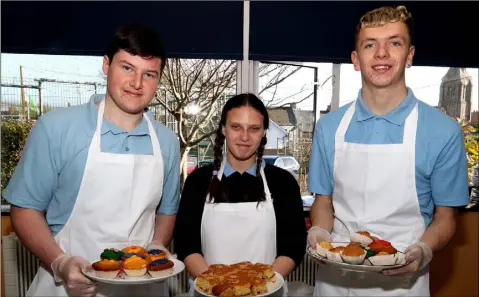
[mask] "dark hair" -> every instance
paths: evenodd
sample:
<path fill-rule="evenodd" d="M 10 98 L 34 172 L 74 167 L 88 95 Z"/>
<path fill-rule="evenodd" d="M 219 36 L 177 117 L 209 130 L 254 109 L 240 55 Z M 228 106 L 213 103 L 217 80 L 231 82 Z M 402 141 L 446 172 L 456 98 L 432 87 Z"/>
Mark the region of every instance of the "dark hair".
<path fill-rule="evenodd" d="M 116 31 L 108 46 L 106 56 L 107 54 L 110 64 L 114 56 L 119 50 L 124 50 L 132 55 L 137 55 L 147 59 L 154 57 L 161 59 L 160 73 L 162 72 L 166 64 L 166 54 L 161 40 L 158 34 L 151 28 L 141 24 L 135 23 L 130 23 L 119 27 Z"/>
<path fill-rule="evenodd" d="M 264 104 L 258 97 L 253 94 L 247 93 L 236 95 L 227 101 L 223 108 L 214 143 L 214 155 L 213 170 L 214 174 L 209 189 L 210 196 L 209 201 L 210 202 L 214 199 L 214 203 L 223 202 L 229 202 L 228 198 L 227 191 L 215 173 L 219 171 L 223 157 L 223 148 L 225 137 L 222 132 L 222 129 L 226 124 L 228 112 L 234 108 L 238 108 L 244 106 L 248 106 L 253 108 L 263 116 L 263 127 L 266 131 L 269 126 L 269 118 L 267 110 Z M 256 177 L 259 183 L 261 192 L 259 193 L 260 197 L 259 201 L 265 201 L 264 184 L 260 172 L 263 159 L 264 148 L 267 142 L 266 136 L 262 137 L 262 138 L 256 154 L 257 158 Z"/>

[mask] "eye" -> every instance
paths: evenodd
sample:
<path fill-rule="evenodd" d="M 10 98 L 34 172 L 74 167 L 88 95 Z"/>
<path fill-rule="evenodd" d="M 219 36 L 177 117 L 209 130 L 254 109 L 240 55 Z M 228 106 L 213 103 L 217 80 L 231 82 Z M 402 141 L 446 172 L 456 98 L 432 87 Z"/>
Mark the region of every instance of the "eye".
<path fill-rule="evenodd" d="M 401 46 L 401 42 L 399 41 L 393 41 L 392 44 L 394 46 Z"/>
<path fill-rule="evenodd" d="M 252 127 L 251 130 L 254 131 L 259 131 L 260 128 L 258 127 Z"/>
<path fill-rule="evenodd" d="M 145 76 L 149 78 L 155 78 L 156 76 L 150 73 L 145 73 Z"/>
<path fill-rule="evenodd" d="M 235 129 L 239 129 L 239 125 L 237 125 L 233 124 L 232 126 L 231 124 L 231 128 Z"/>
<path fill-rule="evenodd" d="M 364 48 L 369 49 L 367 48 L 372 48 L 373 46 L 373 44 L 366 44 Z"/>
<path fill-rule="evenodd" d="M 126 65 L 122 65 L 122 68 L 127 71 L 131 70 L 131 67 Z"/>

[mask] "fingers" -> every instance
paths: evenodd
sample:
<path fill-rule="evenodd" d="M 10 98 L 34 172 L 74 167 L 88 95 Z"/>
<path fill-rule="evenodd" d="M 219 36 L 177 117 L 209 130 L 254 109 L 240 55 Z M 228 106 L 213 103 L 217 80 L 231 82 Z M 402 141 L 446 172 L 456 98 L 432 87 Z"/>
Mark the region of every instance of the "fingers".
<path fill-rule="evenodd" d="M 417 272 L 418 271 L 419 263 L 418 261 L 414 260 L 409 264 L 405 266 L 399 268 L 383 270 L 382 273 L 385 275 L 393 276 L 394 275 L 402 275 L 406 276 L 407 275 L 411 275 Z"/>

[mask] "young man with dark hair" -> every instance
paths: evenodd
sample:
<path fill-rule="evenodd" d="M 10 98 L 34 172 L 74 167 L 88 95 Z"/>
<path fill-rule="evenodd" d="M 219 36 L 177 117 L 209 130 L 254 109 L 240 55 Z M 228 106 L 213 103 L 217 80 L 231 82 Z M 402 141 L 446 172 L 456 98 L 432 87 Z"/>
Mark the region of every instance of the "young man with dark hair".
<path fill-rule="evenodd" d="M 42 264 L 28 291 L 27 296 L 91 296 L 95 295 L 164 296 L 168 294 L 165 283 L 137 286 L 116 286 L 94 283 L 82 274 L 81 269 L 99 258 L 104 249 L 111 248 L 121 249 L 133 245 L 165 250 L 171 240 L 179 201 L 179 143 L 176 134 L 156 121 L 151 113 L 144 110 L 154 98 L 166 60 L 165 53 L 161 41 L 154 31 L 141 25 L 129 24 L 118 29 L 109 46 L 103 61 L 103 71 L 107 78 L 107 91 L 104 97 L 93 96 L 88 104 L 54 110 L 39 118 L 28 138 L 20 161 L 3 195 L 11 204 L 11 216 L 15 232 L 28 249 L 39 258 Z"/>
<path fill-rule="evenodd" d="M 314 296 L 430 296 L 428 266 L 434 253 L 449 243 L 455 232 L 457 207 L 466 205 L 468 201 L 467 168 L 465 151 L 461 128 L 456 122 L 435 108 L 417 99 L 411 89 L 405 85 L 405 68 L 411 66 L 415 50 L 412 38 L 412 17 L 404 6 L 379 8 L 368 12 L 361 18 L 357 27 L 355 48 L 351 55 L 355 70 L 361 72 L 362 84 L 357 100 L 326 115 L 317 124 L 310 163 L 308 189 L 317 195 L 310 212 L 313 227 L 308 232 L 308 244 L 314 248 L 320 241 L 349 242 L 351 234 L 360 231 L 367 231 L 372 235 L 388 241 L 406 256 L 407 266 L 386 270 L 381 273 L 361 273 L 352 272 L 342 275 L 343 271 L 319 267 Z"/>

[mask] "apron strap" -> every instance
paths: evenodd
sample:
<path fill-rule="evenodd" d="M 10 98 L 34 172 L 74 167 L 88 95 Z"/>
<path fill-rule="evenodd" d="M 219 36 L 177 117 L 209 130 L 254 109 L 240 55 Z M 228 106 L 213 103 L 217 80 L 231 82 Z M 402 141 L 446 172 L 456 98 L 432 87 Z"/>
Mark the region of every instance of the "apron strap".
<path fill-rule="evenodd" d="M 414 152 L 415 152 L 416 136 L 418 117 L 418 104 L 416 103 L 410 114 L 408 116 L 405 121 L 405 123 L 403 135 L 403 144 L 407 147 L 409 151 Z"/>
<path fill-rule="evenodd" d="M 260 172 L 263 182 L 265 195 L 266 201 L 268 201 L 272 199 L 270 190 L 264 173 L 264 170 L 261 166 Z M 226 164 L 226 156 L 223 156 L 223 159 L 220 168 L 218 172 L 218 178 L 221 182 L 222 175 L 223 176 L 225 164 Z M 207 195 L 206 202 L 206 204 L 210 196 L 209 193 Z"/>
<path fill-rule="evenodd" d="M 345 135 L 355 111 L 355 106 L 357 101 L 354 101 L 346 111 L 342 118 L 335 135 L 335 141 L 341 143 L 345 142 Z"/>

